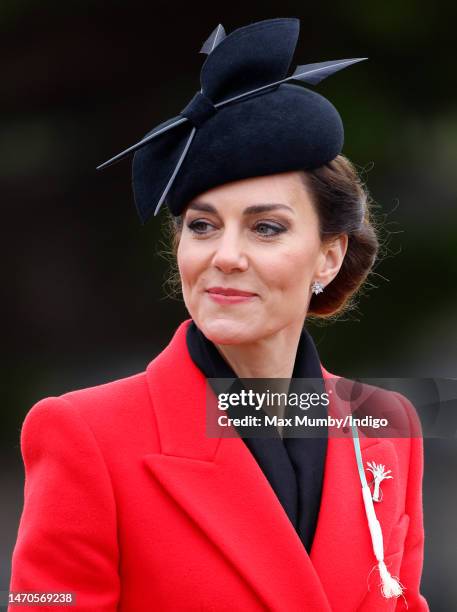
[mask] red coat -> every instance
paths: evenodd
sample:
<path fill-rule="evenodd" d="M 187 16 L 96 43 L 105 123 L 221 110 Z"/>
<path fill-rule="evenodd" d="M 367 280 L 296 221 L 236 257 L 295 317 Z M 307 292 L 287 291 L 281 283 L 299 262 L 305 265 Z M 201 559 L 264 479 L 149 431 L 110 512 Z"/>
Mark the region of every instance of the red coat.
<path fill-rule="evenodd" d="M 76 608 L 62 608 L 96 612 L 191 611 L 214 612 L 271 610 L 277 612 L 329 611 L 350 612 L 357 610 L 383 612 L 406 609 L 403 599 L 384 599 L 380 594 L 377 569 L 367 578 L 376 562 L 365 515 L 352 438 L 329 437 L 320 512 L 311 554 L 307 553 L 279 501 L 253 456 L 240 438 L 209 438 L 205 436 L 205 405 L 206 379 L 188 355 L 185 336 L 190 319 L 181 323 L 168 346 L 149 365 L 145 372 L 98 386 L 43 399 L 33 406 L 23 423 L 21 445 L 26 472 L 25 499 L 12 565 L 11 591 L 76 592 Z M 419 591 L 424 541 L 422 506 L 423 447 L 421 438 L 360 438 L 364 461 L 376 461 L 391 469 L 395 478 L 383 482 L 384 499 L 375 507 L 383 530 L 386 564 L 392 574 L 401 578 L 410 612 L 429 610 Z M 404 409 L 410 420 L 418 419 L 406 398 L 391 392 L 391 400 Z M 14 607 L 9 610 L 44 610 L 48 607 Z M 335 376 L 322 368 L 325 379 Z M 336 399 L 331 410 L 339 410 Z"/>

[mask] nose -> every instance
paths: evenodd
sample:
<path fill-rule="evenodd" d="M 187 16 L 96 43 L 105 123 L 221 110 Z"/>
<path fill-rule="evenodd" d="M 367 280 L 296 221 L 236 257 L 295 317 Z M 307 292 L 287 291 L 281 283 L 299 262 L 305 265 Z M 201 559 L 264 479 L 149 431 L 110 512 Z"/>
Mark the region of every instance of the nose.
<path fill-rule="evenodd" d="M 212 261 L 213 265 L 225 273 L 229 273 L 236 270 L 241 271 L 245 271 L 248 267 L 248 258 L 245 249 L 244 242 L 239 230 L 235 227 L 230 228 L 226 227 L 221 236 L 217 241 L 215 246 L 215 250 Z"/>

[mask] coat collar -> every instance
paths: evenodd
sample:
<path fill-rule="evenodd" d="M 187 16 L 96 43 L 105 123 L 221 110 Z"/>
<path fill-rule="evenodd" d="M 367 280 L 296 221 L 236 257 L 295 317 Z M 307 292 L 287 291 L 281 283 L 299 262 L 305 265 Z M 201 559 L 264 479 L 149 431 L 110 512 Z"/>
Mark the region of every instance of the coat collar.
<path fill-rule="evenodd" d="M 199 526 L 219 549 L 222 555 L 236 568 L 267 608 L 273 610 L 302 610 L 305 601 L 307 609 L 332 610 L 355 610 L 367 592 L 367 575 L 375 563 L 363 503 L 352 438 L 329 435 L 321 504 L 316 531 L 310 556 L 306 551 L 273 490 L 253 457 L 240 437 L 206 438 L 206 379 L 191 359 L 186 346 L 186 330 L 192 319 L 188 319 L 180 324 L 168 346 L 148 365 L 146 374 L 159 434 L 160 452 L 145 455 L 143 459 L 153 476 Z M 397 458 L 394 446 L 389 440 L 361 437 L 360 442 L 364 461 L 383 462 L 397 474 Z M 391 490 L 377 511 L 387 546 L 398 507 L 398 479 L 388 480 Z M 348 413 L 348 405 L 331 393 L 329 413 L 336 417 Z M 324 382 L 331 387 L 334 376 L 322 367 Z"/>

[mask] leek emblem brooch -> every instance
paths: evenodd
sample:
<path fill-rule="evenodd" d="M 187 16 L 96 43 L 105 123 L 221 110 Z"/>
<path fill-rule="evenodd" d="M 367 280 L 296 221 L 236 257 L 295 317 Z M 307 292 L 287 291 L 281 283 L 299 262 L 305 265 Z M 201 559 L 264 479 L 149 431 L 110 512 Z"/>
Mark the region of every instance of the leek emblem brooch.
<path fill-rule="evenodd" d="M 391 479 L 394 477 L 390 475 L 391 470 L 385 470 L 385 464 L 377 464 L 374 462 L 367 462 L 368 468 L 365 468 L 373 474 L 374 489 L 373 490 L 372 499 L 377 502 L 383 501 L 382 500 L 383 495 L 380 486 L 381 482 L 386 479 Z"/>

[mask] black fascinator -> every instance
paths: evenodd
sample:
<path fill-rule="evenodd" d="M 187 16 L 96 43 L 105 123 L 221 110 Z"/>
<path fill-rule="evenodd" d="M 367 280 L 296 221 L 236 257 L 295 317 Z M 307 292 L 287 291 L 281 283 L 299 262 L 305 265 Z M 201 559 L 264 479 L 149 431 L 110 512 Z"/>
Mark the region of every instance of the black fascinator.
<path fill-rule="evenodd" d="M 200 53 L 208 54 L 200 73 L 200 89 L 177 115 L 155 127 L 138 142 L 96 168 L 103 168 L 134 152 L 132 180 L 136 207 L 142 224 L 165 203 L 175 217 L 182 213 L 187 203 L 198 194 L 224 183 L 245 178 L 301 169 L 313 169 L 331 161 L 342 151 L 344 136 L 342 120 L 334 106 L 324 97 L 305 86 L 317 84 L 331 74 L 367 58 L 344 59 L 297 66 L 291 75 L 287 76 L 298 38 L 300 24 L 297 18 L 278 18 L 260 21 L 240 28 L 227 35 L 220 23 L 201 47 Z"/>

